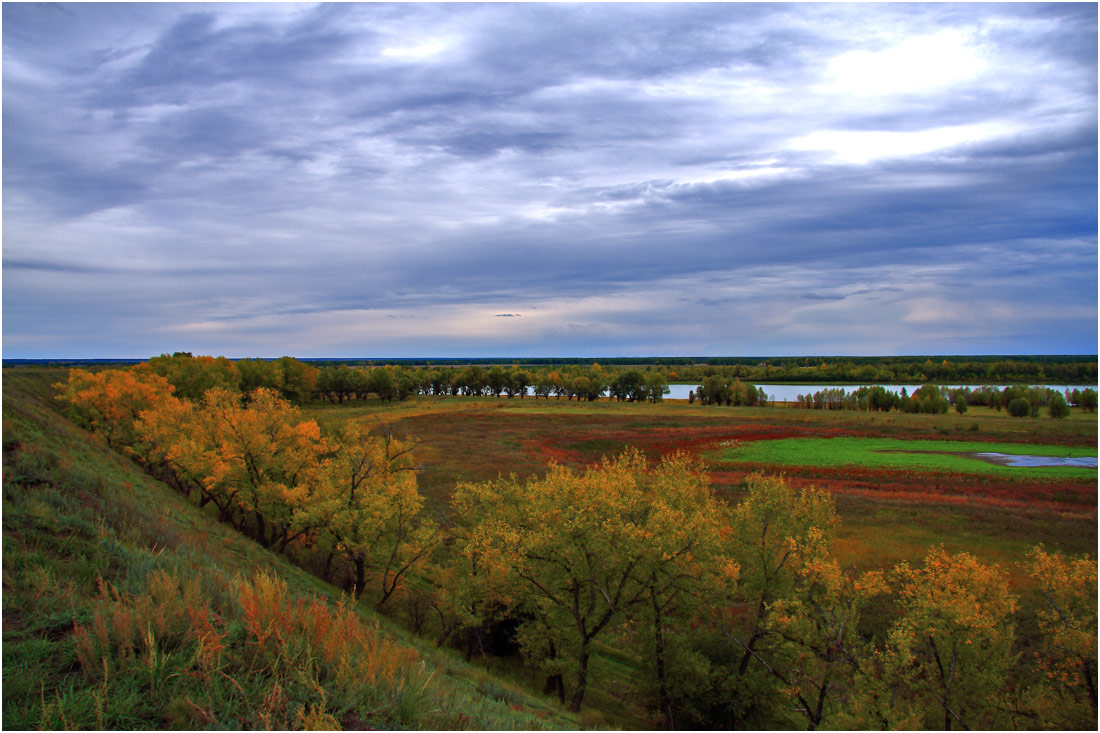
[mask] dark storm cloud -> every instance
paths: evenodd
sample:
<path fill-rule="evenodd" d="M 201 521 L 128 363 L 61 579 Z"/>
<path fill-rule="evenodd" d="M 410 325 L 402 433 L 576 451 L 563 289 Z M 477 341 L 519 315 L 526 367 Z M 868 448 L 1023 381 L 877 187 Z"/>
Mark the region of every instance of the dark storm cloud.
<path fill-rule="evenodd" d="M 1021 351 L 1017 334 L 1041 334 L 1027 350 L 1096 352 L 1096 6 L 1085 4 L 705 4 L 120 4 L 4 5 L 4 339 L 10 356 L 145 354 L 163 350 L 276 355 L 555 353 L 860 353 L 957 351 L 969 337 L 976 351 Z"/>

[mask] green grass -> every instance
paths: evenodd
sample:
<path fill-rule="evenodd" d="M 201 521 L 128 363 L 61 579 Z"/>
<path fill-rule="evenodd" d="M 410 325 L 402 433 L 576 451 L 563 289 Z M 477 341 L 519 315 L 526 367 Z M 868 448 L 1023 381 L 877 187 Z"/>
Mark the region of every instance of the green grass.
<path fill-rule="evenodd" d="M 1028 455 L 1084 457 L 1097 455 L 1097 450 L 1079 447 L 1006 443 L 986 443 L 959 441 L 913 440 L 867 437 L 836 437 L 832 438 L 795 438 L 751 442 L 723 448 L 713 453 L 711 458 L 734 463 L 761 463 L 783 465 L 834 467 L 852 465 L 874 468 L 907 469 L 1041 477 L 1095 477 L 1098 470 L 1078 467 L 1011 467 L 997 465 L 958 453 L 991 452 Z"/>

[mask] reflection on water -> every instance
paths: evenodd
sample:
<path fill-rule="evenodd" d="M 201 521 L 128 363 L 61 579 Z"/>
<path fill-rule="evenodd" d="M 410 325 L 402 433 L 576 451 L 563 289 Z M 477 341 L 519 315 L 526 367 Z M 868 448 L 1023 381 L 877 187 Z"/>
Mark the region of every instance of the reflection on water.
<path fill-rule="evenodd" d="M 1098 457 L 1061 457 L 1026 455 L 1008 454 L 989 452 L 981 452 L 974 455 L 1001 465 L 1016 467 L 1047 467 L 1054 466 L 1092 468 L 1098 468 Z"/>

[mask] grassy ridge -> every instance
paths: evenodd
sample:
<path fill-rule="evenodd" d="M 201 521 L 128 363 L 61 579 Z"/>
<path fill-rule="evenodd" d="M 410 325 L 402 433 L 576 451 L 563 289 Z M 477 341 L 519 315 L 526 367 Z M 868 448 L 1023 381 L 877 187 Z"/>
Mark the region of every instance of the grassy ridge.
<path fill-rule="evenodd" d="M 1064 446 L 929 440 L 907 440 L 867 437 L 836 437 L 832 438 L 793 438 L 777 440 L 747 442 L 737 446 L 728 446 L 714 452 L 713 459 L 736 463 L 742 462 L 810 466 L 831 466 L 857 465 L 873 468 L 917 469 L 1020 476 L 1051 477 L 1096 477 L 1097 469 L 1074 467 L 1012 467 L 997 465 L 959 453 L 993 452 L 1022 455 L 1087 457 L 1097 455 L 1096 449 Z"/>
<path fill-rule="evenodd" d="M 350 606 L 331 588 L 221 525 L 69 423 L 49 402 L 51 374 L 9 373 L 4 377 L 3 425 L 3 725 L 4 729 L 381 728 L 475 729 L 577 728 L 576 720 L 484 672 L 431 649 L 372 614 Z"/>

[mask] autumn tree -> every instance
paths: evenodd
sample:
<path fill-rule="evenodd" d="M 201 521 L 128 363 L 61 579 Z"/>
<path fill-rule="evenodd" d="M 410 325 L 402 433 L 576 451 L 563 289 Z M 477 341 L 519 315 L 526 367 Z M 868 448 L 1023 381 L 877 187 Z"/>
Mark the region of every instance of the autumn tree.
<path fill-rule="evenodd" d="M 738 596 L 743 609 L 725 634 L 740 656 L 730 674 L 737 679 L 737 699 L 731 700 L 733 716 L 752 715 L 751 708 L 759 709 L 769 696 L 775 705 L 782 699 L 774 693 L 790 694 L 790 675 L 781 671 L 779 657 L 788 651 L 775 622 L 774 606 L 782 601 L 798 606 L 809 601 L 813 584 L 805 574 L 812 563 L 824 564 L 828 558 L 827 549 L 836 521 L 835 507 L 828 493 L 812 488 L 797 490 L 781 477 L 754 474 L 746 479 L 747 496 L 734 510 L 731 525 L 732 549 L 742 572 Z M 816 711 L 819 706 L 812 704 L 807 708 Z M 840 602 L 834 587 L 834 602 Z M 828 693 L 828 681 L 822 683 Z M 832 579 L 833 586 L 841 581 Z"/>
<path fill-rule="evenodd" d="M 282 356 L 275 361 L 281 373 L 279 392 L 280 396 L 294 404 L 302 405 L 312 398 L 316 390 L 320 369 L 289 356 Z"/>
<path fill-rule="evenodd" d="M 662 402 L 665 396 L 671 392 L 668 383 L 667 378 L 663 372 L 659 371 L 654 371 L 646 373 L 644 382 L 645 393 L 644 397 L 653 403 Z"/>
<path fill-rule="evenodd" d="M 1038 624 L 1042 639 L 1041 651 L 1034 655 L 1039 674 L 1037 681 L 1029 692 L 1030 706 L 1042 725 L 1050 728 L 1092 730 L 1097 726 L 1097 564 L 1094 556 L 1071 558 L 1038 546 L 1029 553 L 1023 567 L 1036 584 L 1034 593 L 1039 598 Z"/>
<path fill-rule="evenodd" d="M 1048 405 L 1050 417 L 1056 419 L 1062 419 L 1068 416 L 1070 412 L 1070 408 L 1062 394 L 1058 392 L 1052 392 Z"/>
<path fill-rule="evenodd" d="M 240 390 L 242 394 L 247 395 L 260 388 L 264 388 L 278 391 L 282 389 L 283 371 L 277 362 L 263 359 L 242 359 L 234 362 L 240 376 Z"/>
<path fill-rule="evenodd" d="M 509 373 L 502 366 L 496 365 L 491 368 L 487 374 L 486 379 L 490 394 L 495 397 L 499 397 L 501 393 L 510 385 Z"/>
<path fill-rule="evenodd" d="M 299 526 L 317 526 L 334 551 L 344 556 L 353 568 L 353 589 L 357 598 L 366 590 L 368 568 L 377 572 L 379 587 L 379 606 L 384 605 L 402 585 L 410 572 L 427 557 L 438 541 L 439 533 L 434 523 L 420 518 L 424 500 L 417 490 L 415 470 L 411 457 L 412 445 L 400 442 L 388 434 L 373 436 L 356 424 L 350 423 L 341 427 L 330 439 L 330 449 L 321 466 L 319 488 L 297 519 Z"/>
<path fill-rule="evenodd" d="M 375 393 L 382 401 L 393 401 L 398 395 L 398 383 L 394 376 L 393 372 L 388 368 L 380 367 L 371 370 L 365 382 L 365 391 Z"/>
<path fill-rule="evenodd" d="M 1084 411 L 1092 413 L 1096 412 L 1097 408 L 1097 390 L 1088 388 L 1081 391 L 1080 400 L 1080 405 Z"/>
<path fill-rule="evenodd" d="M 547 476 L 521 483 L 513 477 L 477 485 L 465 484 L 457 488 L 453 499 L 456 515 L 470 527 L 462 552 L 479 558 L 485 573 L 499 577 L 509 588 L 527 615 L 517 632 L 522 647 L 551 677 L 559 673 L 573 682 L 570 709 L 579 710 L 586 692 L 593 642 L 652 600 L 651 592 L 661 579 L 667 585 L 679 574 L 671 569 L 678 562 L 688 563 L 706 517 L 677 514 L 686 505 L 675 497 L 681 487 L 689 494 L 692 481 L 668 482 L 661 471 L 678 471 L 670 467 L 651 472 L 645 459 L 633 451 L 577 475 L 560 466 L 551 466 Z"/>
<path fill-rule="evenodd" d="M 72 369 L 66 382 L 53 385 L 60 390 L 57 399 L 70 405 L 69 414 L 76 423 L 102 435 L 110 447 L 130 449 L 138 439 L 133 426 L 143 411 L 153 408 L 171 396 L 175 388 L 163 376 L 153 373 L 145 364 L 128 369 L 113 369 L 96 372 Z"/>
<path fill-rule="evenodd" d="M 644 398 L 643 393 L 645 381 L 645 376 L 637 370 L 628 370 L 619 373 L 610 384 L 609 389 L 610 396 L 618 401 L 638 401 Z"/>
<path fill-rule="evenodd" d="M 143 415 L 142 432 L 158 446 L 157 453 L 220 508 L 221 518 L 253 536 L 265 546 L 282 548 L 306 530 L 296 518 L 318 491 L 320 459 L 331 451 L 315 422 L 302 420 L 299 410 L 271 390 L 257 389 L 248 405 L 242 405 L 239 395 L 218 389 L 208 391 L 193 409 L 177 406 L 168 414 L 153 412 Z M 178 429 L 178 436 L 173 442 L 168 431 Z"/>
<path fill-rule="evenodd" d="M 791 593 L 768 606 L 765 627 L 773 635 L 767 654 L 755 654 L 756 659 L 783 685 L 784 695 L 798 703 L 796 710 L 803 715 L 809 731 L 820 729 L 830 714 L 843 707 L 855 687 L 869 644 L 858 633 L 859 621 L 864 608 L 873 597 L 886 591 L 882 573 L 875 570 L 858 576 L 843 570 L 832 556 L 822 531 L 814 528 L 799 540 L 791 539 L 792 547 L 801 558 Z"/>
<path fill-rule="evenodd" d="M 899 606 L 898 617 L 888 632 L 885 648 L 879 657 L 878 680 L 868 681 L 871 694 L 878 684 L 875 726 L 945 729 L 1003 728 L 1008 720 L 1004 696 L 1007 678 L 1014 662 L 1013 647 L 1015 624 L 1016 597 L 1009 591 L 1007 575 L 996 566 L 986 566 L 966 552 L 950 555 L 941 547 L 932 551 L 918 568 L 903 562 L 894 571 Z"/>
<path fill-rule="evenodd" d="M 665 549 L 642 559 L 649 572 L 647 597 L 636 615 L 636 632 L 645 666 L 652 675 L 658 708 L 670 729 L 675 729 L 677 719 L 674 687 L 683 671 L 679 664 L 684 658 L 677 642 L 700 617 L 711 613 L 714 608 L 728 605 L 735 592 L 740 569 L 730 551 L 729 511 L 727 506 L 713 498 L 706 474 L 700 462 L 683 454 L 674 454 L 661 461 L 647 477 L 653 502 L 648 530 Z"/>

